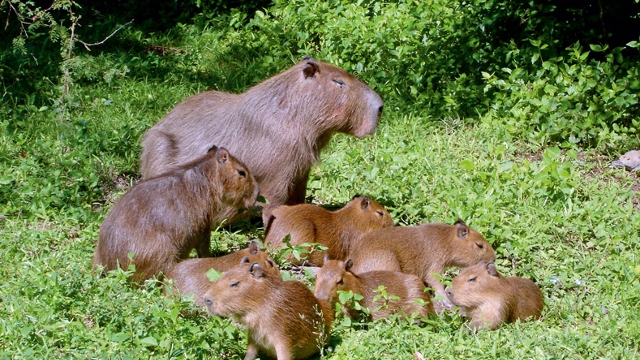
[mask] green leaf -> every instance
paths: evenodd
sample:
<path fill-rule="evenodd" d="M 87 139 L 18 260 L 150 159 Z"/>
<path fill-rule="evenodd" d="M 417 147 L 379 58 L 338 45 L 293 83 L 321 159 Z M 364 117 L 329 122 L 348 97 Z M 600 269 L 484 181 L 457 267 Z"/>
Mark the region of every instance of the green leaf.
<path fill-rule="evenodd" d="M 471 161 L 467 160 L 465 160 L 460 163 L 460 167 L 461 167 L 466 170 L 472 170 L 474 169 L 474 165 Z"/>

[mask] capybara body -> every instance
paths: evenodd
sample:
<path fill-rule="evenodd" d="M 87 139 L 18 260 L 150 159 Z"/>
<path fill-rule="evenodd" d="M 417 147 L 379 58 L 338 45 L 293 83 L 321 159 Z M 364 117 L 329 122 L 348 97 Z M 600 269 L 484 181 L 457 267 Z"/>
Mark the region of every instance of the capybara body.
<path fill-rule="evenodd" d="M 289 69 L 258 84 L 241 94 L 233 94 L 215 91 L 204 92 L 193 96 L 180 103 L 159 122 L 145 133 L 142 142 L 141 171 L 145 179 L 170 170 L 187 162 L 205 152 L 209 143 L 214 143 L 227 148 L 235 156 L 246 164 L 260 185 L 262 195 L 268 200 L 269 204 L 263 211 L 263 220 L 268 220 L 271 210 L 280 205 L 303 203 L 310 167 L 319 160 L 319 154 L 335 132 L 342 132 L 359 138 L 375 133 L 383 106 L 380 96 L 365 84 L 338 67 L 306 57 L 302 61 Z"/>
<path fill-rule="evenodd" d="M 337 211 L 330 211 L 320 206 L 311 204 L 302 204 L 290 206 L 281 206 L 272 211 L 272 219 L 265 237 L 265 245 L 272 249 L 282 246 L 284 237 L 290 235 L 290 245 L 299 245 L 305 243 L 317 243 L 328 248 L 327 251 L 312 250 L 308 253 L 307 261 L 317 266 L 322 266 L 325 254 L 329 255 L 329 259 L 345 260 L 349 251 L 350 244 L 367 232 L 380 228 L 393 226 L 393 220 L 383 206 L 366 196 L 355 195 L 347 205 Z M 295 262 L 294 258 L 290 256 L 289 261 Z"/>
<path fill-rule="evenodd" d="M 427 223 L 416 226 L 399 226 L 375 230 L 363 236 L 352 249 L 349 256 L 353 259 L 354 265 L 351 271 L 357 274 L 375 270 L 396 271 L 416 275 L 435 290 L 435 295 L 446 298 L 443 285 L 433 274 L 442 275 L 446 267 L 465 267 L 473 265 L 482 260 L 495 261 L 495 252 L 489 243 L 476 231 L 468 227 L 462 220 L 458 220 L 454 225 L 439 223 Z M 441 306 L 450 307 L 450 305 L 445 301 L 436 303 L 437 307 Z"/>
<path fill-rule="evenodd" d="M 173 285 L 178 292 L 184 295 L 193 294 L 193 299 L 196 304 L 204 307 L 204 295 L 209 289 L 211 282 L 207 276 L 207 272 L 212 268 L 219 272 L 225 272 L 242 263 L 257 263 L 261 265 L 264 271 L 278 276 L 280 272 L 274 261 L 263 251 L 262 252 L 257 241 L 251 241 L 247 248 L 220 257 L 198 258 L 188 259 L 180 262 L 174 266 L 167 272 L 166 277 L 173 280 Z"/>
<path fill-rule="evenodd" d="M 127 254 L 132 253 L 135 266 L 134 281 L 142 281 L 161 271 L 165 272 L 181 259 L 187 258 L 191 250 L 195 248 L 199 256 L 210 256 L 210 233 L 213 228 L 242 208 L 247 208 L 255 204 L 259 190 L 258 185 L 245 166 L 231 155 L 225 148 L 218 148 L 214 146 L 203 156 L 169 173 L 142 181 L 124 194 L 114 205 L 102 224 L 100 230 L 98 243 L 93 257 L 93 268 L 102 265 L 106 271 L 112 270 L 119 266 L 126 270 L 130 262 Z"/>
<path fill-rule="evenodd" d="M 305 359 L 317 354 L 322 346 L 328 341 L 333 320 L 333 311 L 327 302 L 316 299 L 312 292 L 303 283 L 296 281 L 283 281 L 281 277 L 264 272 L 259 263 L 242 264 L 226 272 L 212 284 L 205 296 L 205 303 L 209 312 L 214 315 L 230 318 L 248 329 L 248 346 L 245 360 L 252 360 L 260 353 L 279 360 L 288 359 Z"/>
<path fill-rule="evenodd" d="M 494 263 L 484 261 L 462 270 L 453 280 L 450 288 L 447 288 L 447 296 L 452 304 L 460 307 L 460 312 L 467 317 L 471 318 L 470 329 L 497 329 L 503 323 L 511 323 L 517 320 L 538 319 L 544 306 L 543 296 L 538 286 L 531 280 L 518 277 L 503 277 L 496 269 Z"/>
<path fill-rule="evenodd" d="M 351 291 L 364 297 L 359 305 L 371 310 L 371 319 L 375 320 L 388 317 L 392 313 L 402 312 L 410 316 L 415 313 L 423 318 L 435 313 L 430 297 L 421 279 L 414 275 L 387 271 L 376 271 L 368 272 L 357 275 L 349 271 L 353 264 L 351 258 L 345 261 L 327 260 L 317 274 L 314 292 L 315 296 L 319 299 L 327 301 L 333 305 L 338 301 L 338 290 Z M 350 304 L 346 304 L 342 311 L 353 320 L 359 318 L 359 312 Z M 377 290 L 380 285 L 384 286 L 388 299 L 384 299 Z M 419 303 L 418 299 L 422 300 L 424 306 Z"/>

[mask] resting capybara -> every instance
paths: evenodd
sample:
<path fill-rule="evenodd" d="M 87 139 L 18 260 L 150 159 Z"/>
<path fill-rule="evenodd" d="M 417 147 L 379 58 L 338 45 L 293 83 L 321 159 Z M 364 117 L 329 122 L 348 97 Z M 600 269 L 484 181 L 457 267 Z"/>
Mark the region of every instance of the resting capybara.
<path fill-rule="evenodd" d="M 503 277 L 497 271 L 493 263 L 483 261 L 461 271 L 454 279 L 446 292 L 448 298 L 452 304 L 460 307 L 461 314 L 471 318 L 470 329 L 497 329 L 503 322 L 511 323 L 517 320 L 538 319 L 544 306 L 543 296 L 538 286 L 531 280 L 518 277 Z"/>
<path fill-rule="evenodd" d="M 191 97 L 180 103 L 159 122 L 145 133 L 142 142 L 141 171 L 145 179 L 170 170 L 195 158 L 206 151 L 208 144 L 215 143 L 226 147 L 232 154 L 245 163 L 260 185 L 262 195 L 268 200 L 269 204 L 263 211 L 263 220 L 268 220 L 271 210 L 282 204 L 296 204 L 304 202 L 310 167 L 319 160 L 319 154 L 335 132 L 341 132 L 361 138 L 376 131 L 383 106 L 380 96 L 365 84 L 338 67 L 306 57 L 301 62 L 282 73 L 274 76 L 258 84 L 241 94 L 233 94 L 215 91 L 204 92 Z"/>
<path fill-rule="evenodd" d="M 267 247 L 271 249 L 277 248 L 283 244 L 282 239 L 290 235 L 290 245 L 299 245 L 305 243 L 317 243 L 327 247 L 328 251 L 310 251 L 307 255 L 307 261 L 317 266 L 322 266 L 325 254 L 329 254 L 329 259 L 342 260 L 346 258 L 351 243 L 364 234 L 375 229 L 393 226 L 393 220 L 383 206 L 366 196 L 355 195 L 349 203 L 339 210 L 332 212 L 320 206 L 311 204 L 302 204 L 291 206 L 281 206 L 272 211 L 272 220 L 267 230 L 264 242 Z M 296 262 L 292 255 L 288 260 L 292 262 Z"/>
<path fill-rule="evenodd" d="M 314 293 L 318 299 L 327 301 L 333 305 L 338 301 L 338 290 L 349 291 L 364 296 L 360 305 L 371 311 L 371 319 L 375 320 L 388 317 L 390 313 L 403 312 L 408 315 L 415 313 L 422 317 L 426 317 L 430 314 L 435 314 L 433 305 L 424 284 L 417 276 L 398 272 L 382 271 L 376 271 L 368 272 L 357 275 L 349 271 L 353 264 L 352 258 L 345 261 L 331 260 L 325 260 L 324 264 L 317 274 Z M 358 319 L 360 314 L 354 307 L 348 304 L 343 308 L 343 312 L 352 319 Z M 376 291 L 380 285 L 384 286 L 389 302 L 385 304 L 386 300 L 380 297 L 380 293 Z M 423 299 L 425 306 L 416 303 L 416 299 Z M 379 311 L 373 311 L 378 307 Z"/>
<path fill-rule="evenodd" d="M 221 275 L 211 286 L 205 297 L 205 304 L 210 314 L 228 318 L 248 329 L 248 346 L 245 360 L 252 360 L 260 353 L 279 360 L 288 359 L 305 359 L 318 353 L 330 337 L 330 330 L 333 320 L 333 311 L 327 302 L 316 299 L 312 292 L 303 283 L 296 281 L 283 281 L 281 277 L 265 272 L 258 263 L 239 265 Z"/>
<path fill-rule="evenodd" d="M 261 250 L 257 241 L 251 241 L 248 248 L 237 251 L 220 257 L 200 258 L 189 259 L 182 261 L 177 264 L 167 272 L 166 278 L 173 280 L 173 285 L 182 295 L 194 294 L 193 299 L 196 304 L 204 307 L 204 295 L 209 289 L 211 282 L 207 276 L 207 272 L 211 269 L 221 272 L 227 271 L 241 263 L 252 263 L 256 262 L 261 265 L 264 271 L 278 275 L 281 273 L 274 262 L 265 252 Z"/>
<path fill-rule="evenodd" d="M 450 266 L 465 267 L 473 265 L 482 260 L 495 261 L 495 252 L 489 243 L 476 231 L 468 227 L 462 220 L 457 220 L 454 225 L 439 223 L 427 223 L 416 226 L 399 226 L 375 230 L 363 236 L 352 247 L 349 255 L 354 261 L 352 272 L 359 274 L 375 270 L 398 271 L 405 273 L 417 275 L 429 286 L 435 290 L 435 295 L 446 298 L 444 286 L 433 274 L 442 275 L 445 269 Z M 452 306 L 445 301 L 436 303 L 437 310 L 441 310 L 441 306 L 448 307 Z"/>
<path fill-rule="evenodd" d="M 142 181 L 128 191 L 116 202 L 100 227 L 99 239 L 93 258 L 93 268 L 102 265 L 106 271 L 112 270 L 119 266 L 126 270 L 130 263 L 128 254 L 133 253 L 133 263 L 136 269 L 132 280 L 140 282 L 155 275 L 161 271 L 165 272 L 181 259 L 187 258 L 191 250 L 195 248 L 199 256 L 210 256 L 210 233 L 213 228 L 242 208 L 247 208 L 255 204 L 259 191 L 258 185 L 245 166 L 231 155 L 225 148 L 218 148 L 214 146 L 203 156 L 168 173 Z"/>

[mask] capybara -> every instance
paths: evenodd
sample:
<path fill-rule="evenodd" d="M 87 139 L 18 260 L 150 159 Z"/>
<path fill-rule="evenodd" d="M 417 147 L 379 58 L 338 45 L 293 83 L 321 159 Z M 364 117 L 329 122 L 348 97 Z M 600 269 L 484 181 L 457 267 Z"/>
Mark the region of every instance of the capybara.
<path fill-rule="evenodd" d="M 441 310 L 441 306 L 452 307 L 447 301 L 444 286 L 433 274 L 442 275 L 447 266 L 464 267 L 473 265 L 482 260 L 495 261 L 495 252 L 489 243 L 476 231 L 468 227 L 462 220 L 457 220 L 454 225 L 439 223 L 425 223 L 418 226 L 399 226 L 375 230 L 361 237 L 351 249 L 349 256 L 354 260 L 353 273 L 360 274 L 364 272 L 377 270 L 396 271 L 416 275 L 434 289 L 436 296 L 443 296 L 445 300 L 435 303 L 437 310 Z"/>
<path fill-rule="evenodd" d="M 260 185 L 262 195 L 268 200 L 269 204 L 263 211 L 263 220 L 268 220 L 271 211 L 280 205 L 304 203 L 308 177 L 311 166 L 319 160 L 319 154 L 336 131 L 360 138 L 375 133 L 383 106 L 380 96 L 365 84 L 338 67 L 305 56 L 302 61 L 289 69 L 258 84 L 241 94 L 233 94 L 216 91 L 208 91 L 193 96 L 180 103 L 159 122 L 145 133 L 142 140 L 141 169 L 144 178 L 149 178 L 170 170 L 195 158 L 206 151 L 208 144 L 215 143 L 225 147 L 239 159 L 245 163 Z"/>
<path fill-rule="evenodd" d="M 517 320 L 538 319 L 544 306 L 543 296 L 538 286 L 531 280 L 518 277 L 503 277 L 497 270 L 493 263 L 484 261 L 462 270 L 453 280 L 446 292 L 448 298 L 452 304 L 459 306 L 462 315 L 471 318 L 470 329 L 497 329 L 503 322 L 511 323 Z"/>
<path fill-rule="evenodd" d="M 355 195 L 349 203 L 342 208 L 332 212 L 320 206 L 311 204 L 302 204 L 290 206 L 283 205 L 275 209 L 272 213 L 272 221 L 267 230 L 264 242 L 268 248 L 273 249 L 280 247 L 285 236 L 290 234 L 290 245 L 297 245 L 305 243 L 317 243 L 328 248 L 327 251 L 312 250 L 307 255 L 307 261 L 316 266 L 322 266 L 325 254 L 329 254 L 329 259 L 342 260 L 346 259 L 351 243 L 364 234 L 375 229 L 393 226 L 393 220 L 383 206 L 366 196 Z M 292 262 L 297 262 L 291 255 L 288 260 Z"/>
<path fill-rule="evenodd" d="M 166 278 L 173 280 L 173 286 L 183 295 L 194 294 L 193 299 L 196 304 L 204 307 L 204 296 L 212 283 L 207 276 L 207 272 L 211 269 L 221 272 L 227 271 L 241 263 L 252 263 L 256 262 L 261 265 L 265 272 L 273 273 L 279 275 L 280 272 L 274 261 L 261 249 L 257 241 L 251 241 L 248 248 L 237 251 L 230 254 L 219 257 L 197 258 L 189 259 L 179 262 L 167 272 Z"/>
<path fill-rule="evenodd" d="M 422 280 L 415 275 L 386 271 L 373 271 L 357 275 L 350 271 L 353 264 L 352 258 L 345 261 L 325 259 L 324 264 L 318 273 L 315 284 L 314 294 L 319 299 L 327 301 L 333 305 L 338 301 L 338 290 L 351 291 L 364 297 L 360 305 L 370 310 L 371 319 L 375 320 L 388 317 L 390 313 L 402 312 L 410 316 L 414 313 L 422 317 L 426 317 L 430 314 L 435 314 L 434 308 L 429 295 Z M 346 304 L 342 311 L 352 319 L 358 319 L 360 314 L 353 306 Z M 380 292 L 376 292 L 380 285 L 384 286 L 388 299 L 382 298 Z M 422 298 L 424 306 L 415 301 Z"/>
<path fill-rule="evenodd" d="M 213 228 L 242 208 L 247 208 L 255 204 L 259 191 L 257 183 L 244 165 L 236 159 L 224 148 L 218 148 L 214 146 L 205 155 L 170 172 L 140 182 L 124 194 L 113 206 L 100 228 L 99 239 L 93 258 L 93 268 L 102 265 L 106 271 L 112 270 L 119 266 L 126 270 L 130 263 L 128 254 L 133 252 L 133 263 L 136 269 L 132 280 L 140 282 L 155 275 L 161 271 L 165 272 L 181 259 L 187 258 L 191 250 L 195 248 L 199 256 L 210 256 L 210 233 Z"/>
<path fill-rule="evenodd" d="M 288 359 L 303 359 L 316 355 L 329 339 L 334 314 L 328 302 L 316 299 L 312 292 L 303 283 L 296 281 L 283 281 L 281 277 L 265 272 L 258 263 L 239 265 L 221 275 L 211 286 L 205 297 L 205 303 L 208 311 L 213 315 L 230 318 L 248 330 L 248 346 L 245 360 L 252 360 L 260 353 L 279 360 Z"/>

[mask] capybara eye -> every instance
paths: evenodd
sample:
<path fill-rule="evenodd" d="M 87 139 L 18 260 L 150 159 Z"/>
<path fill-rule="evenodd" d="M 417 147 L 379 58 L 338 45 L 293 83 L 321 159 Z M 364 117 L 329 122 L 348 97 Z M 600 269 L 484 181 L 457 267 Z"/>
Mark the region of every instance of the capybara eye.
<path fill-rule="evenodd" d="M 476 246 L 481 249 L 483 249 L 484 245 L 481 243 L 476 243 Z"/>
<path fill-rule="evenodd" d="M 475 282 L 477 278 L 478 277 L 474 277 L 467 280 L 469 282 Z"/>
<path fill-rule="evenodd" d="M 237 171 L 240 176 L 245 177 L 246 177 L 246 172 L 244 170 L 240 169 L 237 170 Z"/>
<path fill-rule="evenodd" d="M 338 285 L 342 285 L 344 282 L 343 283 L 343 278 L 340 278 L 338 282 L 337 283 Z"/>
<path fill-rule="evenodd" d="M 239 281 L 235 281 L 229 284 L 231 285 L 228 286 L 233 287 L 237 287 L 239 285 Z"/>
<path fill-rule="evenodd" d="M 379 210 L 377 210 L 376 213 L 380 216 L 384 216 L 384 212 Z"/>
<path fill-rule="evenodd" d="M 335 83 L 340 87 L 346 86 L 345 85 L 345 84 L 342 80 L 336 79 L 331 80 Z"/>

